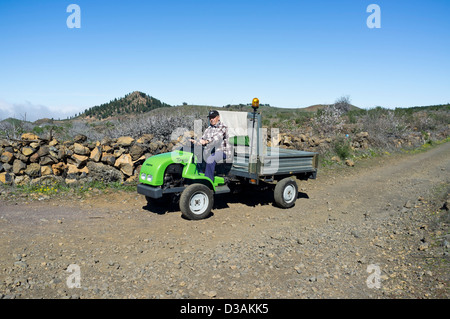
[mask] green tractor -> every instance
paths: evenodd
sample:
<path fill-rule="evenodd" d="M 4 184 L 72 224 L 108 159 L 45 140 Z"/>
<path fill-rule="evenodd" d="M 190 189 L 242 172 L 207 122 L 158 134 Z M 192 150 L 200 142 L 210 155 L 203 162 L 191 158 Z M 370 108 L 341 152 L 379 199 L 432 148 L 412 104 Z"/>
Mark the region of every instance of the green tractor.
<path fill-rule="evenodd" d="M 253 112 L 240 112 L 220 111 L 221 121 L 225 122 L 231 132 L 230 141 L 234 148 L 234 155 L 231 163 L 217 163 L 216 172 L 213 180 L 205 176 L 201 169 L 201 152 L 196 152 L 193 144 L 184 146 L 171 152 L 155 155 L 149 158 L 143 163 L 139 176 L 138 193 L 145 196 L 148 202 L 163 202 L 174 196 L 178 201 L 181 212 L 187 219 L 196 220 L 206 218 L 210 213 L 213 207 L 215 195 L 229 193 L 247 184 L 268 187 L 273 187 L 275 203 L 280 207 L 287 208 L 294 206 L 298 193 L 297 180 L 306 180 L 310 178 L 316 178 L 318 162 L 318 158 L 316 153 L 284 149 L 276 147 L 267 147 L 266 138 L 261 127 L 261 114 L 256 112 L 259 102 L 254 98 L 253 105 Z"/>

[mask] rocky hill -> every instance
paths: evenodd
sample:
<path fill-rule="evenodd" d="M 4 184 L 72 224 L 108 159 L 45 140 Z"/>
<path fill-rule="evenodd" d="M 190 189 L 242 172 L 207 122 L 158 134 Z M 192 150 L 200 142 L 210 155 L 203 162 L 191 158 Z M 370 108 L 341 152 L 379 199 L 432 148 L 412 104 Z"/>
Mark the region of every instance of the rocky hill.
<path fill-rule="evenodd" d="M 135 91 L 122 98 L 111 100 L 110 102 L 91 107 L 81 114 L 81 117 L 100 119 L 106 119 L 113 116 L 128 114 L 138 114 L 145 113 L 157 108 L 163 107 L 167 107 L 171 106 L 157 99 L 142 92 Z"/>

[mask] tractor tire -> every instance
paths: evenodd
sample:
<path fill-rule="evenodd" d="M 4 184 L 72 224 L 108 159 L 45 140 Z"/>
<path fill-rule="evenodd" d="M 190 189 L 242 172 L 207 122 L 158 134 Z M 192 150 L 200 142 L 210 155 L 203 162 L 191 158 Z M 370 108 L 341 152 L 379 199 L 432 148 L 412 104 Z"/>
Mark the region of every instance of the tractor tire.
<path fill-rule="evenodd" d="M 180 209 L 184 217 L 191 220 L 198 220 L 206 218 L 210 214 L 214 201 L 214 196 L 213 192 L 210 188 L 205 185 L 201 184 L 192 184 L 187 187 L 181 194 L 179 203 Z"/>
<path fill-rule="evenodd" d="M 288 208 L 293 207 L 295 203 L 298 196 L 298 187 L 296 182 L 293 178 L 289 177 L 281 180 L 276 184 L 274 191 L 274 198 L 276 205 L 282 208 Z"/>

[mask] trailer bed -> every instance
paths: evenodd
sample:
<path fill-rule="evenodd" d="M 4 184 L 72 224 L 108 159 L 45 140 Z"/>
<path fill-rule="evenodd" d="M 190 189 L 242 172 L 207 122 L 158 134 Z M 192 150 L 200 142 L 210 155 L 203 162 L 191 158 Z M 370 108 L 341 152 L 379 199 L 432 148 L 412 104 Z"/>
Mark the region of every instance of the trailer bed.
<path fill-rule="evenodd" d="M 233 164 L 231 170 L 232 175 L 247 177 L 260 177 L 276 175 L 307 175 L 311 178 L 315 178 L 318 164 L 317 161 L 318 160 L 317 153 L 304 151 L 280 148 L 274 148 L 268 147 L 265 155 L 259 156 L 259 160 L 253 160 L 249 167 L 250 152 L 248 147 L 242 148 L 241 146 L 237 152 L 235 149 Z"/>

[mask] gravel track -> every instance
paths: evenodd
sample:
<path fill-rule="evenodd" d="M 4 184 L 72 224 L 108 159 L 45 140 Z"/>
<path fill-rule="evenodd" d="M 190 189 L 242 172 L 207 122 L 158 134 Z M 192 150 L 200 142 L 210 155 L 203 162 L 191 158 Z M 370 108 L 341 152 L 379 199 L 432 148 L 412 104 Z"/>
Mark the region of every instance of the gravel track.
<path fill-rule="evenodd" d="M 299 197 L 293 209 L 281 209 L 274 206 L 272 193 L 249 191 L 236 195 L 220 195 L 216 197 L 212 215 L 203 221 L 190 221 L 182 218 L 176 206 L 148 207 L 144 198 L 136 193 L 104 191 L 73 198 L 53 197 L 41 200 L 31 200 L 26 197 L 15 197 L 2 201 L 0 208 L 0 298 L 178 298 L 448 298 L 448 241 L 448 211 L 445 206 L 448 200 L 450 163 L 450 142 L 422 153 L 386 156 L 357 162 L 355 167 L 319 172 L 318 179 L 299 183 Z M 69 288 L 75 282 L 70 264 L 79 268 L 80 288 Z"/>

